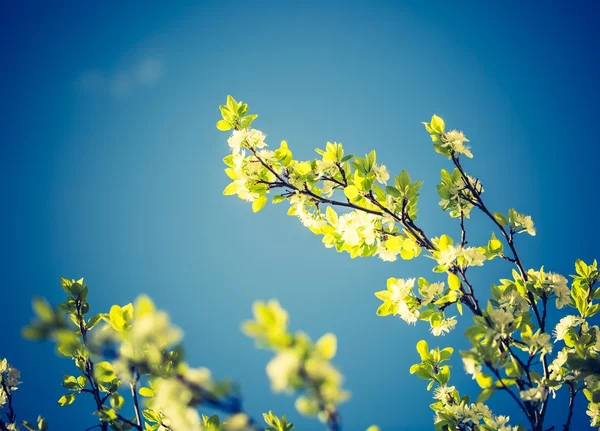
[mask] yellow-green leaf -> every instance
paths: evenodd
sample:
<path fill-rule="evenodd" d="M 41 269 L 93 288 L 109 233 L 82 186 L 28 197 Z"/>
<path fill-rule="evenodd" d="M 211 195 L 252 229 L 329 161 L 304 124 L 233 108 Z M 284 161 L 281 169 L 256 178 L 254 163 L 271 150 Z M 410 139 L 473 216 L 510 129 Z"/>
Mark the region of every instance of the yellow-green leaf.
<path fill-rule="evenodd" d="M 344 193 L 346 197 L 350 200 L 354 200 L 359 194 L 359 191 L 357 187 L 353 185 L 348 186 L 344 188 Z"/>
<path fill-rule="evenodd" d="M 431 121 L 430 126 L 433 130 L 435 133 L 440 134 L 444 133 L 445 125 L 444 120 L 440 117 L 434 114 L 432 117 Z"/>
<path fill-rule="evenodd" d="M 227 121 L 223 120 L 219 120 L 216 124 L 217 129 L 221 131 L 227 131 L 231 129 L 232 128 L 231 124 Z"/>
<path fill-rule="evenodd" d="M 391 237 L 385 241 L 385 247 L 390 251 L 395 252 L 399 252 L 401 251 L 403 242 L 399 237 L 395 236 Z"/>
<path fill-rule="evenodd" d="M 324 335 L 317 341 L 316 346 L 317 349 L 323 358 L 327 359 L 327 360 L 331 359 L 335 356 L 337 349 L 337 339 L 334 333 L 328 333 Z"/>
<path fill-rule="evenodd" d="M 143 387 L 139 389 L 139 394 L 144 397 L 152 397 L 154 396 L 154 392 L 153 389 L 147 387 Z"/>
<path fill-rule="evenodd" d="M 429 358 L 429 351 L 428 344 L 425 340 L 421 340 L 417 343 L 416 347 L 417 351 L 418 352 L 420 356 L 422 361 L 424 361 Z"/>
<path fill-rule="evenodd" d="M 255 213 L 259 211 L 264 207 L 267 202 L 267 196 L 263 195 L 253 201 L 252 205 L 252 209 Z"/>
<path fill-rule="evenodd" d="M 457 275 L 453 273 L 449 273 L 448 276 L 448 282 L 450 289 L 455 290 L 455 291 L 460 289 L 461 283 L 460 279 Z"/>
<path fill-rule="evenodd" d="M 299 175 L 304 176 L 311 172 L 312 170 L 311 166 L 309 162 L 300 162 L 302 163 L 298 163 L 295 167 L 295 170 Z"/>
<path fill-rule="evenodd" d="M 493 378 L 490 376 L 484 373 L 478 373 L 475 378 L 477 382 L 482 389 L 487 389 L 492 387 L 493 383 Z"/>
<path fill-rule="evenodd" d="M 233 182 L 226 186 L 226 187 L 223 191 L 223 195 L 235 195 L 237 192 L 238 187 L 237 183 Z"/>
<path fill-rule="evenodd" d="M 101 382 L 110 382 L 116 378 L 116 374 L 113 367 L 111 363 L 107 361 L 103 361 L 95 364 L 94 369 L 96 379 Z"/>

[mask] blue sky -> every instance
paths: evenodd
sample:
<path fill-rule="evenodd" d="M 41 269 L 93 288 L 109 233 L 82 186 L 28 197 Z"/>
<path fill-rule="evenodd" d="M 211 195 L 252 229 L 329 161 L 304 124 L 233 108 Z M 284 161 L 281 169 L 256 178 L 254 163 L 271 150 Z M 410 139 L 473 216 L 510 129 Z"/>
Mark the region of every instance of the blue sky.
<path fill-rule="evenodd" d="M 256 416 L 270 408 L 293 419 L 301 430 L 322 428 L 294 411 L 292 397 L 272 395 L 263 369 L 271 354 L 257 349 L 238 329 L 256 299 L 277 298 L 290 312 L 292 329 L 303 329 L 315 338 L 330 330 L 338 335 L 339 349 L 336 361 L 354 397 L 341 408 L 347 431 L 362 430 L 374 422 L 386 430 L 431 430 L 430 396 L 423 383 L 406 371 L 418 359 L 413 345 L 422 338 L 441 345 L 466 346 L 461 336 L 467 320 L 451 335 L 433 340 L 424 326 L 409 327 L 394 318 L 377 318 L 374 292 L 384 288 L 387 277 L 433 276 L 428 259 L 388 264 L 373 259 L 353 260 L 326 249 L 279 205 L 253 215 L 250 206 L 220 193 L 228 181 L 220 159 L 227 153 L 226 135 L 215 130 L 219 106 L 229 93 L 249 104 L 272 145 L 285 138 L 299 158 L 308 158 L 327 141 L 343 142 L 349 153 L 363 154 L 374 148 L 392 173 L 404 169 L 424 181 L 419 222 L 431 236 L 458 231 L 437 205 L 436 182 L 447 161 L 434 153 L 421 123 L 436 113 L 470 137 L 475 157 L 465 168 L 482 179 L 490 207 L 502 211 L 513 207 L 534 217 L 539 235 L 518 240 L 526 266 L 571 274 L 575 258 L 598 258 L 596 125 L 598 113 L 598 3 L 501 2 L 395 2 L 245 3 L 235 2 L 177 2 L 177 6 L 146 2 L 11 3 L 2 12 L 3 63 L 1 69 L 2 149 L 0 185 L 4 199 L 1 254 L 3 339 L 1 353 L 23 371 L 17 406 L 21 419 L 45 415 L 55 429 L 84 429 L 94 424 L 91 401 L 59 410 L 61 374 L 74 371 L 71 362 L 55 356 L 51 346 L 24 342 L 18 333 L 31 317 L 30 302 L 34 294 L 61 301 L 58 277 L 87 278 L 93 309 L 99 312 L 147 292 L 185 332 L 188 361 L 211 368 L 216 377 L 230 377 L 241 384 L 248 410 Z M 482 296 L 494 280 L 509 273 L 506 262 L 492 262 L 489 271 L 473 271 L 473 278 Z M 488 240 L 492 226 L 476 214 L 470 225 L 472 242 Z M 475 394 L 475 387 L 456 360 L 452 378 L 461 391 Z M 507 397 L 499 395 L 491 405 L 518 420 L 522 419 Z M 556 399 L 549 414 L 557 429 L 564 419 L 563 399 Z M 582 397 L 577 404 L 574 429 L 587 429 Z"/>

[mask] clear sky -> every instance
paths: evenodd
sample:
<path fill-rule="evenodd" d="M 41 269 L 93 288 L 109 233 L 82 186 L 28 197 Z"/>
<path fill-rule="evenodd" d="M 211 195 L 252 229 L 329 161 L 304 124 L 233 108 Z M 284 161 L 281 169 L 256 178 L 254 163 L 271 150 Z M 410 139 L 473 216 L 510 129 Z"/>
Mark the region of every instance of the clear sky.
<path fill-rule="evenodd" d="M 2 230 L 2 338 L 0 353 L 21 369 L 24 382 L 15 401 L 21 419 L 45 415 L 54 430 L 82 430 L 95 424 L 90 400 L 59 410 L 61 374 L 74 372 L 70 361 L 55 356 L 51 345 L 23 342 L 19 330 L 29 321 L 31 296 L 42 295 L 57 303 L 62 296 L 58 277 L 86 278 L 94 311 L 105 311 L 113 303 L 125 304 L 143 292 L 155 299 L 184 331 L 189 363 L 211 367 L 216 377 L 230 377 L 240 383 L 248 410 L 254 415 L 272 409 L 293 419 L 301 430 L 319 430 L 322 426 L 295 413 L 293 398 L 271 394 L 264 368 L 271 354 L 257 349 L 238 329 L 256 299 L 277 298 L 290 312 L 292 329 L 303 329 L 315 338 L 330 330 L 338 335 L 338 364 L 354 397 L 340 409 L 347 431 L 359 431 L 376 422 L 385 430 L 432 430 L 432 414 L 424 382 L 407 373 L 418 358 L 413 346 L 423 337 L 436 344 L 466 346 L 461 335 L 468 321 L 447 337 L 432 339 L 424 325 L 409 327 L 396 318 L 377 318 L 374 292 L 384 288 L 387 277 L 433 276 L 429 259 L 389 264 L 373 259 L 353 260 L 325 248 L 280 206 L 270 206 L 255 216 L 247 203 L 220 194 L 228 181 L 220 159 L 227 154 L 226 135 L 215 130 L 219 106 L 230 93 L 261 115 L 254 125 L 266 132 L 272 145 L 285 138 L 299 158 L 308 158 L 327 141 L 343 142 L 348 151 L 360 155 L 374 148 L 393 174 L 404 168 L 425 182 L 419 221 L 430 235 L 459 232 L 437 205 L 435 186 L 447 161 L 434 153 L 421 123 L 436 113 L 470 137 L 475 158 L 465 165 L 472 174 L 481 176 L 491 208 L 505 212 L 511 206 L 534 217 L 539 235 L 518 240 L 526 266 L 571 274 L 575 258 L 598 259 L 598 126 L 599 2 L 564 2 L 268 2 L 17 2 L 4 3 L 0 17 L 2 56 L 0 71 Z M 507 262 L 492 262 L 490 270 L 472 272 L 482 296 L 494 280 L 510 273 Z M 461 391 L 475 395 L 475 386 L 456 359 L 452 379 Z M 470 225 L 472 242 L 488 240 L 492 226 L 476 215 Z M 559 430 L 565 417 L 564 398 L 552 401 L 549 417 Z M 519 413 L 502 393 L 491 405 L 520 422 Z M 582 397 L 577 402 L 574 430 L 588 429 Z"/>

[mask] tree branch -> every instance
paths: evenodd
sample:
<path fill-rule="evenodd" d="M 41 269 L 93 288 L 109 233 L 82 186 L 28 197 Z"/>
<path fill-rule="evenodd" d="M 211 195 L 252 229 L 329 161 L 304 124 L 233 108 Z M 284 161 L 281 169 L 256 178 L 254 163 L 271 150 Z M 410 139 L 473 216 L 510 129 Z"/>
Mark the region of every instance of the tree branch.
<path fill-rule="evenodd" d="M 575 401 L 578 391 L 578 389 L 575 389 L 573 382 L 569 382 L 569 386 L 571 390 L 569 401 L 569 409 L 568 414 L 567 421 L 563 426 L 563 431 L 570 431 L 572 418 L 573 417 Z"/>
<path fill-rule="evenodd" d="M 97 407 L 97 411 L 101 411 L 108 396 L 101 400 L 99 389 L 94 378 L 94 365 L 92 360 L 88 357 L 85 358 L 85 371 L 82 372 L 88 380 L 92 389 L 91 390 L 93 396 Z M 80 332 L 84 345 L 87 349 L 87 329 L 81 308 L 82 304 L 80 299 L 76 299 L 76 309 Z M 104 422 L 100 422 L 101 431 L 108 431 L 108 423 Z"/>

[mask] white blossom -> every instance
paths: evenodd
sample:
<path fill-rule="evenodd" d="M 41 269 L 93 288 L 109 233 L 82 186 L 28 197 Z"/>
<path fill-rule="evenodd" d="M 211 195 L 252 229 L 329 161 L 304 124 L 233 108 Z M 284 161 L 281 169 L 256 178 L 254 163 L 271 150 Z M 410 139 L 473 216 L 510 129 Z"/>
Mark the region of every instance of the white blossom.
<path fill-rule="evenodd" d="M 553 334 L 556 338 L 555 342 L 561 340 L 563 340 L 570 328 L 577 326 L 583 323 L 583 319 L 577 316 L 569 315 L 562 318 L 556 326 L 553 332 Z"/>
<path fill-rule="evenodd" d="M 464 144 L 465 142 L 469 142 L 462 131 L 452 130 L 447 132 L 446 131 L 444 138 L 445 142 L 444 146 L 448 146 L 457 153 L 462 154 L 470 158 L 474 157 L 470 151 L 470 147 Z"/>
<path fill-rule="evenodd" d="M 166 417 L 164 421 L 167 426 L 174 431 L 201 431 L 200 417 L 196 409 L 189 406 L 193 396 L 191 391 L 186 384 L 175 378 L 160 378 L 153 381 L 154 397 L 150 400 L 150 405 L 153 409 L 161 411 Z"/>
<path fill-rule="evenodd" d="M 545 398 L 546 394 L 546 390 L 544 386 L 540 385 L 535 387 L 525 390 L 519 392 L 521 399 L 525 401 L 542 402 Z"/>
<path fill-rule="evenodd" d="M 456 390 L 454 386 L 450 386 L 442 385 L 443 386 L 439 386 L 434 390 L 433 394 L 433 398 L 440 401 L 444 404 L 447 404 L 449 399 L 452 397 L 452 393 Z"/>
<path fill-rule="evenodd" d="M 404 321 L 409 324 L 415 324 L 420 314 L 419 310 L 411 310 L 408 305 L 404 300 L 400 300 L 398 304 L 398 311 L 397 313 L 400 317 Z"/>
<path fill-rule="evenodd" d="M 385 165 L 376 165 L 376 163 L 373 167 L 373 170 L 376 176 L 376 179 L 379 183 L 383 184 L 387 184 L 387 182 L 390 178 L 390 174 L 389 174 Z"/>
<path fill-rule="evenodd" d="M 590 426 L 595 427 L 596 427 L 600 426 L 600 403 L 589 403 L 588 406 L 586 413 L 590 418 Z"/>
<path fill-rule="evenodd" d="M 228 140 L 229 147 L 231 148 L 233 154 L 239 153 L 242 147 L 246 145 L 250 147 L 259 149 L 264 147 L 267 145 L 264 141 L 266 137 L 261 130 L 254 129 L 243 129 L 239 130 L 234 130 L 232 134 Z"/>
<path fill-rule="evenodd" d="M 456 326 L 457 322 L 455 316 L 443 319 L 440 323 L 435 326 L 432 325 L 430 329 L 434 336 L 442 336 L 449 332 Z"/>
<path fill-rule="evenodd" d="M 463 366 L 464 366 L 465 372 L 473 376 L 473 380 L 482 370 L 482 367 L 481 362 L 473 358 L 467 356 L 462 358 Z"/>
<path fill-rule="evenodd" d="M 267 374 L 270 380 L 273 391 L 280 392 L 290 389 L 290 379 L 298 372 L 300 365 L 300 359 L 295 351 L 288 350 L 280 353 L 276 356 L 268 363 L 266 368 Z"/>

